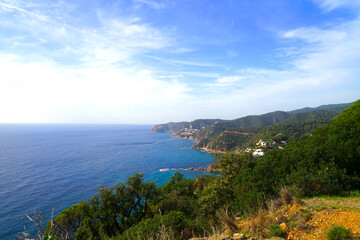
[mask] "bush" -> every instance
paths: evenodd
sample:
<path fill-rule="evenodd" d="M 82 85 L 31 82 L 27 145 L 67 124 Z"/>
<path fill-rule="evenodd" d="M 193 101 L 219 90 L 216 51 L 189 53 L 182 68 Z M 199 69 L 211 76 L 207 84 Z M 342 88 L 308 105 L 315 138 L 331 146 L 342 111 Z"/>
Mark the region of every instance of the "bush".
<path fill-rule="evenodd" d="M 157 239 L 157 234 L 159 231 L 162 224 L 161 221 L 161 216 L 158 215 L 153 218 L 144 219 L 137 224 L 133 226 L 127 230 L 121 235 L 114 238 L 113 240 L 123 240 L 142 239 L 151 239 L 149 238 Z"/>
<path fill-rule="evenodd" d="M 350 234 L 350 229 L 347 229 L 342 226 L 337 225 L 333 225 L 331 229 L 327 231 L 327 238 L 330 240 L 340 240 L 349 239 L 351 237 Z"/>
<path fill-rule="evenodd" d="M 271 224 L 269 227 L 269 237 L 281 237 L 285 236 L 285 232 L 283 232 L 280 226 L 281 225 L 275 224 Z"/>

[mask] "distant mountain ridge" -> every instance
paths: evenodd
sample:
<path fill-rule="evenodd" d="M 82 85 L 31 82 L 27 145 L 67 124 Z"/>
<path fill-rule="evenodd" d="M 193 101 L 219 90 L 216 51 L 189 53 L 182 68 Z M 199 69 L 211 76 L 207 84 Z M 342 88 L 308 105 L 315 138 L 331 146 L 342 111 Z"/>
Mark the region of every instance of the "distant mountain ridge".
<path fill-rule="evenodd" d="M 339 112 L 341 112 L 346 108 L 347 108 L 355 102 L 353 102 L 349 103 L 334 104 L 322 105 L 314 108 L 308 107 L 303 108 L 291 111 L 288 112 L 291 114 L 295 114 L 303 112 L 307 112 L 317 110 L 331 110 Z"/>
<path fill-rule="evenodd" d="M 211 119 L 199 119 L 189 122 L 172 122 L 165 124 L 154 125 L 152 132 L 169 132 L 176 136 L 193 140 L 198 144 L 193 148 L 200 148 L 212 152 L 238 151 L 243 147 L 249 146 L 249 144 L 261 139 L 256 138 L 274 136 L 279 135 L 283 135 L 283 139 L 293 139 L 290 134 L 294 134 L 297 138 L 301 135 L 310 133 L 318 127 L 328 123 L 336 116 L 353 103 L 343 103 L 341 104 L 335 104 L 323 105 L 313 108 L 308 107 L 287 112 L 283 111 L 276 111 L 260 115 L 252 115 L 239 118 L 233 120 Z M 268 128 L 275 126 L 265 134 L 260 134 Z"/>

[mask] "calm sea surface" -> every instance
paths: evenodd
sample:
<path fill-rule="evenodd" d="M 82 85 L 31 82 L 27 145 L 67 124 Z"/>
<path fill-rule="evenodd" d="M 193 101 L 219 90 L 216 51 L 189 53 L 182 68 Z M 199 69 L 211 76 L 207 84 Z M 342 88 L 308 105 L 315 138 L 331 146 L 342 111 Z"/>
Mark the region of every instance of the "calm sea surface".
<path fill-rule="evenodd" d="M 145 181 L 154 181 L 159 185 L 166 183 L 177 169 L 192 167 L 206 167 L 213 160 L 210 154 L 190 149 L 194 142 L 176 138 L 166 133 L 150 133 L 151 126 L 137 125 L 0 125 L 0 240 L 14 239 L 18 232 L 23 230 L 25 225 L 31 232 L 31 226 L 25 218 L 25 214 L 31 214 L 35 209 L 49 217 L 53 208 L 55 216 L 72 205 L 88 199 L 95 195 L 99 186 L 110 186 L 118 182 L 122 182 L 135 173 L 145 173 Z M 203 173 L 198 171 L 179 170 L 189 178 Z M 159 171 L 163 169 L 168 171 Z"/>

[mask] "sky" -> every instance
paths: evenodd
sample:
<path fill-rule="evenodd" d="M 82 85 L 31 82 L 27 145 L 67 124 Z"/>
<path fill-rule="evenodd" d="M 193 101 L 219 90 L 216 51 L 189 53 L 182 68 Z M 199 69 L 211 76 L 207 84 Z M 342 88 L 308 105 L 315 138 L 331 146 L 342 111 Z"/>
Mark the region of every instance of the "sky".
<path fill-rule="evenodd" d="M 360 91 L 360 0 L 171 0 L 0 0 L 0 123 L 88 123 L 151 124 L 209 118 L 231 119 L 279 110 L 287 111 L 305 107 L 314 107 L 324 104 L 346 103 L 358 100 Z"/>

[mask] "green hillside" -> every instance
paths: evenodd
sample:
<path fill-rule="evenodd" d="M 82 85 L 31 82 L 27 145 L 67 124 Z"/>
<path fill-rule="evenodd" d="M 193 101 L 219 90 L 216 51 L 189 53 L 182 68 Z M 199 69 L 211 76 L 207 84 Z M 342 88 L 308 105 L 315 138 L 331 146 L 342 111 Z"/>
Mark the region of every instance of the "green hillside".
<path fill-rule="evenodd" d="M 248 116 L 232 120 L 210 119 L 203 119 L 190 122 L 184 122 L 163 124 L 154 126 L 153 132 L 170 132 L 176 136 L 194 140 L 198 143 L 193 148 L 204 149 L 208 151 L 220 152 L 233 151 L 237 152 L 251 146 L 255 146 L 255 143 L 263 139 L 275 141 L 272 148 L 283 147 L 282 141 L 289 141 L 297 139 L 302 135 L 309 134 L 318 127 L 330 122 L 334 117 L 341 113 L 342 110 L 351 105 L 350 102 L 346 104 L 337 104 L 325 105 L 314 108 L 305 108 L 288 112 L 278 111 L 260 115 Z"/>
<path fill-rule="evenodd" d="M 331 110 L 336 111 L 339 113 L 340 113 L 345 109 L 351 106 L 354 102 L 350 102 L 352 103 L 334 104 L 322 105 L 318 107 L 312 108 L 308 107 L 296 110 L 290 111 L 288 112 L 291 114 L 295 114 L 303 112 L 307 112 L 317 110 Z"/>
<path fill-rule="evenodd" d="M 168 239 L 183 240 L 195 237 L 206 237 L 224 231 L 228 234 L 238 231 L 233 216 L 243 219 L 261 214 L 261 210 L 272 213 L 283 206 L 284 211 L 288 211 L 291 202 L 295 201 L 292 194 L 298 198 L 328 195 L 347 196 L 351 192 L 360 190 L 360 99 L 327 124 L 318 128 L 309 135 L 305 135 L 287 144 L 283 150 L 268 151 L 263 158 L 255 158 L 250 154 L 227 153 L 219 156 L 213 166 L 221 174 L 217 176 L 204 175 L 195 179 L 186 179 L 181 173 L 176 173 L 169 182 L 162 187 L 156 187 L 154 183 L 146 183 L 142 175 L 136 174 L 123 183 L 119 183 L 112 187 L 99 189 L 99 193 L 88 201 L 82 202 L 62 211 L 53 222 L 49 222 L 46 233 L 64 240 L 66 235 L 78 240 L 95 239 L 129 240 L 136 239 Z M 249 226 L 254 239 L 266 238 L 270 235 L 266 228 L 275 228 L 265 224 Z M 306 223 L 301 219 L 282 219 L 274 220 L 274 224 L 286 223 Z M 307 211 L 301 211 L 299 217 L 310 218 Z M 284 123 L 281 128 L 282 132 L 293 123 Z M 279 194 L 280 188 L 282 199 Z"/>

